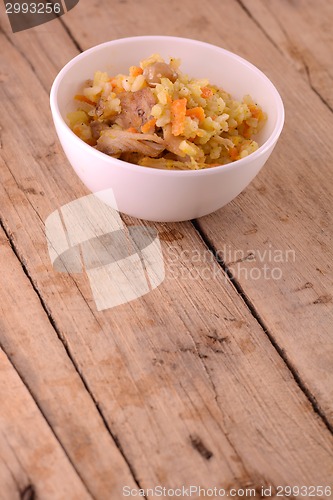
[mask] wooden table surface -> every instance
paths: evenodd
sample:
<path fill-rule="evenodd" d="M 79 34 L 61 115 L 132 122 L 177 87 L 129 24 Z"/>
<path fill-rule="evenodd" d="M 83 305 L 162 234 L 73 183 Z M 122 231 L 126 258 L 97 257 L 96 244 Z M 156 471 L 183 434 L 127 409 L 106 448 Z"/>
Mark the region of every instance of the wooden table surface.
<path fill-rule="evenodd" d="M 173 488 L 195 485 L 205 488 L 255 489 L 257 498 L 263 497 L 261 487 L 271 487 L 271 498 L 333 498 L 328 490 L 294 492 L 292 497 L 278 486 L 333 486 L 333 398 L 332 235 L 333 39 L 332 32 L 333 4 L 324 0 L 167 0 L 80 0 L 79 5 L 60 19 L 13 35 L 1 3 L 0 127 L 0 267 L 0 499 L 124 499 L 126 491 L 160 487 Z M 280 91 L 286 110 L 286 123 L 278 145 L 263 170 L 243 193 L 220 211 L 192 222 L 155 224 L 124 217 L 126 223 L 152 226 L 159 232 L 167 275 L 161 285 L 145 296 L 117 307 L 97 311 L 86 274 L 63 274 L 52 268 L 45 237 L 45 219 L 58 208 L 89 193 L 71 168 L 62 151 L 53 126 L 49 106 L 49 89 L 60 68 L 80 51 L 110 39 L 143 34 L 166 34 L 198 39 L 224 47 L 248 59 L 266 73 Z M 158 498 L 151 492 L 144 491 L 146 498 Z M 239 491 L 233 498 L 244 498 Z"/>

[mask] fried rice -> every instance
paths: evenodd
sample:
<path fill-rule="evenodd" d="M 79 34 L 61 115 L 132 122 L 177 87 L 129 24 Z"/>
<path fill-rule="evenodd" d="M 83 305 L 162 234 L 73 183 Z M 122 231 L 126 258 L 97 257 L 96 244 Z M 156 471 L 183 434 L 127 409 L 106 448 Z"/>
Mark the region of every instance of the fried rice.
<path fill-rule="evenodd" d="M 249 95 L 245 95 L 241 101 L 236 100 L 226 91 L 211 83 L 206 78 L 198 79 L 192 78 L 180 71 L 180 61 L 172 57 L 167 64 L 159 54 L 153 54 L 149 58 L 142 60 L 138 66 L 131 66 L 127 75 L 121 74 L 111 76 L 105 72 L 97 71 L 93 79 L 85 82 L 80 93 L 75 96 L 77 110 L 68 114 L 69 126 L 77 136 L 94 148 L 116 158 L 142 166 L 166 169 L 204 169 L 233 162 L 245 157 L 258 149 L 258 144 L 253 138 L 263 127 L 267 117 L 261 108 Z"/>

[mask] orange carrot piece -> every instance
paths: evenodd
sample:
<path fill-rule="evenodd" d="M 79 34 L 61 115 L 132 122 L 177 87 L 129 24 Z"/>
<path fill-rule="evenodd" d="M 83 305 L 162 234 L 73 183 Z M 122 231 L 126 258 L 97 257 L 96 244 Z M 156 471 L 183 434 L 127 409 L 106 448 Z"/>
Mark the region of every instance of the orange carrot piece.
<path fill-rule="evenodd" d="M 260 112 L 261 110 L 254 105 L 248 105 L 250 111 L 252 115 L 252 117 L 257 118 L 259 118 Z"/>
<path fill-rule="evenodd" d="M 238 159 L 239 158 L 239 154 L 237 149 L 238 148 L 234 147 L 229 150 L 229 155 L 232 161 L 234 161 Z"/>
<path fill-rule="evenodd" d="M 125 91 L 124 90 L 123 88 L 118 86 L 118 83 L 116 78 L 112 77 L 109 81 L 110 82 L 112 86 L 112 90 L 116 93 L 120 93 Z"/>
<path fill-rule="evenodd" d="M 249 139 L 250 139 L 251 135 L 251 129 L 250 131 L 251 127 L 245 122 L 243 124 L 244 129 L 243 127 L 243 132 L 242 134 L 244 138 Z"/>
<path fill-rule="evenodd" d="M 181 99 L 177 99 L 172 102 L 171 107 L 171 125 L 172 125 L 171 129 L 173 136 L 178 136 L 184 133 L 185 124 L 186 110 L 187 101 L 186 97 Z"/>
<path fill-rule="evenodd" d="M 213 92 L 211 88 L 207 87 L 202 87 L 201 90 L 201 96 L 205 99 L 206 99 L 212 96 L 213 94 Z"/>
<path fill-rule="evenodd" d="M 93 106 L 97 105 L 96 104 L 85 96 L 83 95 L 75 95 L 75 100 L 76 100 L 87 103 Z"/>
<path fill-rule="evenodd" d="M 199 122 L 204 120 L 205 119 L 205 115 L 204 110 L 202 107 L 194 107 L 196 108 L 189 109 L 186 111 L 186 115 L 192 118 L 195 118 L 199 120 Z"/>
<path fill-rule="evenodd" d="M 131 66 L 129 72 L 130 76 L 131 76 L 135 77 L 142 74 L 143 72 L 142 68 L 137 66 Z"/>
<path fill-rule="evenodd" d="M 138 130 L 136 128 L 132 127 L 129 128 L 125 131 L 133 133 L 138 133 Z"/>
<path fill-rule="evenodd" d="M 264 119 L 264 114 L 262 110 L 260 109 L 259 108 L 257 119 L 260 121 Z"/>
<path fill-rule="evenodd" d="M 147 133 L 151 131 L 152 132 L 154 131 L 156 123 L 156 118 L 151 118 L 151 119 L 147 121 L 144 125 L 142 125 L 141 129 L 142 133 Z"/>

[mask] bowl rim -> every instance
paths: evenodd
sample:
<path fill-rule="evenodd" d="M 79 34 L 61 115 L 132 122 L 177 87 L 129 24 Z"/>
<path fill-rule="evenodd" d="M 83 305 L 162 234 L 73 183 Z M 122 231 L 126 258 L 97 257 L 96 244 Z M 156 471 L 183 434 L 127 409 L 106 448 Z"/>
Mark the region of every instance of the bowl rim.
<path fill-rule="evenodd" d="M 265 155 L 276 143 L 280 135 L 284 125 L 285 113 L 282 99 L 277 89 L 270 79 L 258 68 L 253 64 L 239 55 L 221 47 L 207 42 L 184 37 L 179 37 L 164 35 L 145 35 L 143 36 L 124 37 L 108 41 L 94 46 L 82 52 L 70 60 L 59 72 L 55 78 L 50 91 L 50 106 L 53 117 L 65 130 L 72 138 L 79 148 L 105 162 L 109 162 L 113 167 L 118 166 L 129 171 L 142 172 L 142 174 L 170 175 L 184 176 L 211 175 L 216 174 L 222 170 L 226 171 L 240 168 L 251 162 Z M 107 155 L 99 151 L 87 144 L 72 131 L 62 116 L 59 109 L 57 97 L 62 80 L 65 74 L 80 60 L 106 46 L 113 46 L 135 42 L 140 40 L 156 40 L 168 42 L 170 40 L 182 42 L 188 42 L 194 45 L 204 45 L 212 49 L 225 53 L 258 74 L 270 86 L 274 96 L 277 113 L 276 123 L 271 134 L 265 142 L 254 152 L 243 158 L 227 164 L 204 169 L 192 170 L 171 170 L 142 166 L 138 170 L 138 165 L 127 162 Z"/>

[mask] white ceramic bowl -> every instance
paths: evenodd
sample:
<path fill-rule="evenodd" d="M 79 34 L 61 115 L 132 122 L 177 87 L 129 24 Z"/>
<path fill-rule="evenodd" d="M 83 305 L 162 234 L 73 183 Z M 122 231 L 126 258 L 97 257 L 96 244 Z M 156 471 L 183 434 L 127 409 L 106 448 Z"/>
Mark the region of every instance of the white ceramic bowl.
<path fill-rule="evenodd" d="M 53 84 L 50 97 L 51 109 L 57 133 L 68 160 L 84 184 L 94 193 L 111 189 L 114 193 L 119 211 L 143 219 L 154 221 L 181 221 L 200 217 L 215 211 L 234 199 L 251 181 L 257 174 L 270 156 L 282 130 L 284 121 L 284 108 L 280 95 L 272 83 L 259 69 L 240 57 L 219 47 L 193 40 L 166 36 L 144 36 L 115 40 L 93 47 L 74 58 L 60 71 Z M 156 52 L 167 59 L 171 56 L 181 59 L 181 70 L 194 78 L 208 78 L 211 83 L 222 87 L 236 98 L 240 99 L 246 94 L 250 94 L 262 107 L 268 116 L 267 122 L 257 138 L 260 146 L 258 150 L 247 157 L 227 165 L 199 171 L 171 171 L 137 166 L 108 156 L 87 145 L 72 132 L 66 122 L 66 115 L 73 107 L 73 98 L 85 80 L 91 78 L 96 70 L 106 71 L 110 74 L 127 73 L 130 66 Z"/>

